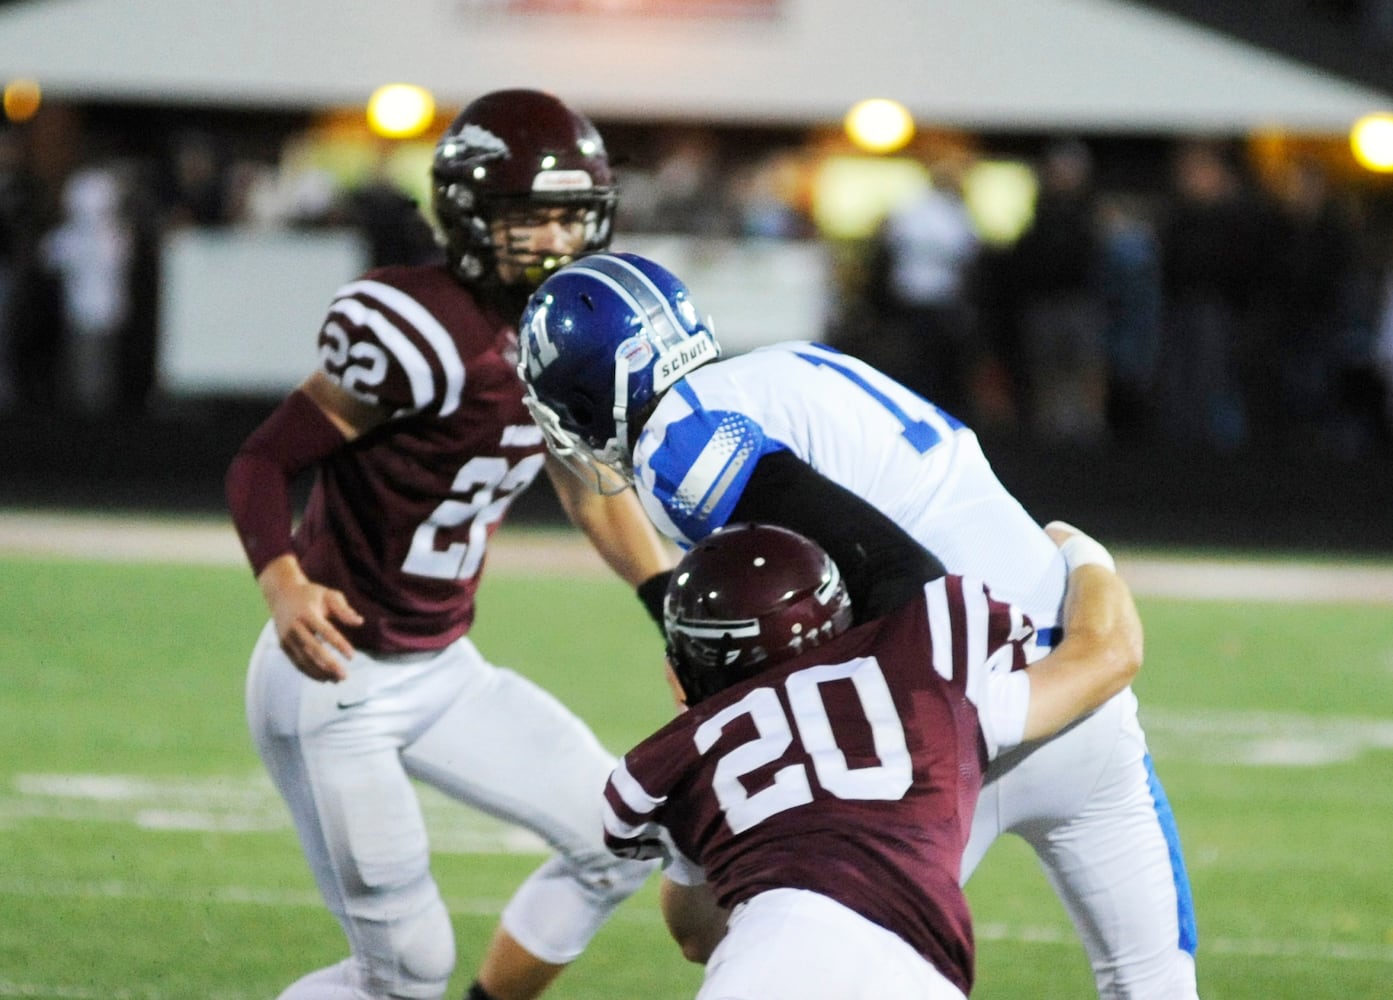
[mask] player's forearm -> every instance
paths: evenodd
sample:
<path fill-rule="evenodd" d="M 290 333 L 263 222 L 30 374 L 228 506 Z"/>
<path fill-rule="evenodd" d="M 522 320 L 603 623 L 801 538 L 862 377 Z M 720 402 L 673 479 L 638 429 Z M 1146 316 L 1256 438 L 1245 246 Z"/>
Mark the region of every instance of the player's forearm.
<path fill-rule="evenodd" d="M 816 540 L 836 563 L 851 597 L 857 624 L 891 613 L 921 593 L 925 583 L 944 574 L 944 566 L 900 526 L 864 499 L 823 475 L 789 452 L 779 451 L 761 457 L 731 516 L 731 521 L 777 524 Z"/>
<path fill-rule="evenodd" d="M 588 489 L 574 476 L 563 470 L 560 475 L 552 476 L 562 506 L 568 517 L 585 535 L 606 564 L 622 579 L 635 588 L 659 574 L 671 569 L 675 562 L 670 546 L 658 535 L 632 491 L 603 497 Z"/>
<path fill-rule="evenodd" d="M 1134 675 L 1143 657 L 1143 627 L 1130 589 L 1123 578 L 1114 571 L 1099 565 L 1084 564 L 1070 571 L 1063 615 L 1065 643 L 1073 636 L 1092 644 L 1099 655 L 1106 655 Z"/>
<path fill-rule="evenodd" d="M 1090 713 L 1130 684 L 1139 670 L 1143 655 L 1143 630 L 1129 588 L 1119 575 L 1099 565 L 1084 565 L 1070 572 L 1063 619 L 1064 639 L 1050 655 L 1027 670 L 1031 685 L 1024 735 L 1026 741 L 1047 737 L 1080 717 Z"/>
<path fill-rule="evenodd" d="M 657 534 L 631 494 L 608 498 L 609 516 L 604 518 L 597 530 L 594 526 L 587 533 L 593 545 L 618 576 L 635 588 L 657 575 L 671 570 L 674 560 L 669 549 Z M 621 500 L 626 502 L 621 505 L 614 503 Z"/>
<path fill-rule="evenodd" d="M 258 576 L 272 560 L 290 551 L 293 514 L 290 489 L 293 478 L 344 444 L 344 431 L 306 391 L 298 390 L 286 398 L 243 444 L 229 466 L 225 479 L 225 495 L 231 517 L 253 571 Z"/>
<path fill-rule="evenodd" d="M 282 600 L 295 588 L 310 582 L 303 570 L 297 556 L 292 552 L 287 552 L 268 562 L 257 576 L 257 583 L 269 609 L 274 614 Z"/>
<path fill-rule="evenodd" d="M 232 522 L 254 574 L 258 577 L 272 561 L 291 551 L 293 519 L 289 478 L 283 470 L 256 450 L 245 448 L 232 460 L 225 477 L 225 496 Z"/>

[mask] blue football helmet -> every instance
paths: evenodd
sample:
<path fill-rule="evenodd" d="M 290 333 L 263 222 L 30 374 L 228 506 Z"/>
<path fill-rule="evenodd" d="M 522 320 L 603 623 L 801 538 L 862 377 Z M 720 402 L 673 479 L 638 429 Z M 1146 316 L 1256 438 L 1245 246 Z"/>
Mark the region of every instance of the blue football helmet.
<path fill-rule="evenodd" d="M 602 494 L 619 493 L 633 482 L 630 427 L 670 387 L 693 370 L 719 357 L 721 351 L 708 322 L 701 322 L 686 285 L 654 261 L 632 253 L 600 253 L 583 257 L 555 271 L 531 296 L 520 323 L 519 374 L 526 386 L 525 400 L 553 453 Z"/>

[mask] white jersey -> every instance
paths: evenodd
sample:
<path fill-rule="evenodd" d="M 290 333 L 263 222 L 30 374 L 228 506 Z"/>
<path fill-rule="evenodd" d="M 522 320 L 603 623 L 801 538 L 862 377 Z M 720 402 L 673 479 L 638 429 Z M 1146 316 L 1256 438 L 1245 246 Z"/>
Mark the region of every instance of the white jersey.
<path fill-rule="evenodd" d="M 949 572 L 986 581 L 994 596 L 1026 612 L 1040 631 L 1032 660 L 1056 640 L 1068 569 L 1055 544 L 995 477 L 973 433 L 958 420 L 859 360 L 817 344 L 796 342 L 771 346 L 698 368 L 664 394 L 634 448 L 635 487 L 651 519 L 668 537 L 689 546 L 729 521 L 759 457 L 784 449 L 876 507 L 936 555 Z M 961 878 L 965 881 L 1001 832 L 1015 832 L 1030 842 L 1085 943 L 1101 1000 L 1196 1000 L 1194 912 L 1173 817 L 1150 761 L 1130 688 L 1054 738 L 1005 753 L 989 766 L 963 859 Z"/>
<path fill-rule="evenodd" d="M 1042 528 L 996 478 L 973 432 L 959 421 L 865 363 L 821 344 L 795 342 L 772 345 L 695 370 L 663 397 L 635 446 L 634 463 L 637 492 L 653 522 L 678 543 L 688 547 L 727 522 L 760 456 L 785 449 L 832 480 L 876 506 L 934 554 L 950 572 L 986 580 L 996 597 L 1022 608 L 1045 633 L 1057 624 L 1067 575 L 1064 559 Z"/>

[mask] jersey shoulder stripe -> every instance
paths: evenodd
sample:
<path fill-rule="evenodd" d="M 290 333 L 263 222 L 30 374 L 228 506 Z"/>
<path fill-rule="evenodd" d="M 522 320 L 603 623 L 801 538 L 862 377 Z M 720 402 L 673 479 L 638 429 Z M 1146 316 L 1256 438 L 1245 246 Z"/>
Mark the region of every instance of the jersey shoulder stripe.
<path fill-rule="evenodd" d="M 1029 628 L 1022 628 L 1023 618 L 1017 609 L 992 599 L 983 583 L 970 577 L 947 575 L 925 584 L 925 601 L 930 630 L 932 664 L 935 672 L 946 680 L 958 679 L 968 681 L 979 665 L 990 659 L 1003 644 L 1029 635 Z"/>
<path fill-rule="evenodd" d="M 356 324 L 368 327 L 401 365 L 410 382 L 414 410 L 434 406 L 441 416 L 447 416 L 459 408 L 465 384 L 465 366 L 452 336 L 432 312 L 406 291 L 381 281 L 361 279 L 342 287 L 331 309 L 339 311 Z M 440 381 L 437 394 L 437 372 Z"/>
<path fill-rule="evenodd" d="M 626 758 L 621 758 L 609 777 L 604 796 L 603 827 L 606 846 L 617 855 L 632 859 L 671 858 L 679 854 L 669 832 L 656 817 L 666 802 L 666 798 L 650 795 L 629 771 Z"/>
<path fill-rule="evenodd" d="M 325 336 L 343 342 L 344 356 L 331 361 L 328 352 L 321 350 L 322 361 L 330 374 L 340 378 L 345 387 L 374 403 L 398 406 L 405 410 L 418 411 L 426 407 L 434 396 L 434 377 L 426 357 L 399 328 L 380 312 L 356 298 L 335 299 L 325 323 Z M 353 377 L 351 364 L 342 373 L 333 369 L 370 349 L 362 345 L 364 330 L 369 331 L 405 376 L 409 387 L 410 401 L 400 400 L 400 392 L 382 391 L 391 385 L 386 363 L 381 363 L 370 380 L 371 385 L 361 385 Z"/>
<path fill-rule="evenodd" d="M 681 381 L 675 391 L 687 405 L 686 414 L 664 425 L 661 444 L 647 456 L 653 493 L 686 537 L 698 539 L 725 523 L 739 499 L 760 455 L 783 446 L 768 439 L 757 421 L 739 412 L 706 409 L 689 385 Z"/>
<path fill-rule="evenodd" d="M 610 782 L 620 801 L 635 816 L 649 816 L 666 802 L 666 798 L 651 795 L 630 772 L 626 758 L 621 758 L 615 767 L 610 777 Z"/>

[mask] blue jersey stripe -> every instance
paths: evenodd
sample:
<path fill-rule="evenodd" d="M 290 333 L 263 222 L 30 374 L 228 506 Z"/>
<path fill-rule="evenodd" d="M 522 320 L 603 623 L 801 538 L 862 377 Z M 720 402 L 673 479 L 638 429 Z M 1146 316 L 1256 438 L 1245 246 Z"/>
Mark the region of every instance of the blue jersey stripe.
<path fill-rule="evenodd" d="M 729 411 L 705 410 L 688 384 L 680 381 L 673 389 L 691 406 L 693 412 L 665 426 L 663 447 L 654 454 L 649 464 L 653 477 L 653 493 L 685 536 L 694 542 L 727 523 L 761 454 L 784 447 L 766 437 L 761 426 L 745 415 Z"/>

